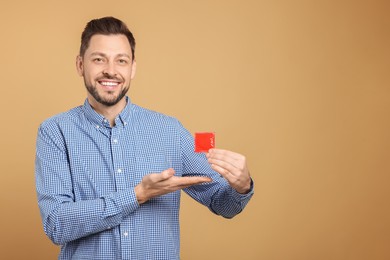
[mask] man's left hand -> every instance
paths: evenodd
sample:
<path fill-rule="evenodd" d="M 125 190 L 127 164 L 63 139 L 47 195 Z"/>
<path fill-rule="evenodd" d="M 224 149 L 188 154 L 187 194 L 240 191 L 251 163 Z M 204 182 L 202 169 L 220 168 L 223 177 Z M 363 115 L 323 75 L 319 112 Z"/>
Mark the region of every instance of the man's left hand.
<path fill-rule="evenodd" d="M 211 166 L 211 168 L 217 172 L 226 179 L 231 186 L 238 192 L 242 194 L 246 194 L 250 191 L 251 179 L 246 160 L 245 156 L 231 151 L 220 149 L 210 149 L 206 155 Z"/>

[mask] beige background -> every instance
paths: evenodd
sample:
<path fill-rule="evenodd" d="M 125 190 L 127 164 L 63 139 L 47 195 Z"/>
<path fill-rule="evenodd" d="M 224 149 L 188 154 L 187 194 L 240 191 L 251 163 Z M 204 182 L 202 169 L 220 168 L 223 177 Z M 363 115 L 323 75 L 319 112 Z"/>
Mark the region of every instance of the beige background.
<path fill-rule="evenodd" d="M 0 196 L 1 214 L 0 259 L 55 259 L 59 250 L 44 235 L 37 206 L 34 179 L 35 138 L 38 125 L 46 118 L 83 103 L 85 95 L 82 79 L 77 76 L 74 64 L 79 45 L 80 33 L 91 18 L 113 15 L 125 21 L 136 35 L 138 70 L 129 95 L 135 103 L 179 118 L 190 131 L 215 131 L 217 146 L 246 154 L 256 186 L 255 196 L 243 213 L 232 220 L 224 220 L 183 195 L 182 212 L 182 259 L 267 260 L 390 259 L 390 176 L 390 115 L 390 2 L 377 0 L 356 1 L 224 0 L 71 1 L 1 1 L 0 11 L 1 133 Z"/>

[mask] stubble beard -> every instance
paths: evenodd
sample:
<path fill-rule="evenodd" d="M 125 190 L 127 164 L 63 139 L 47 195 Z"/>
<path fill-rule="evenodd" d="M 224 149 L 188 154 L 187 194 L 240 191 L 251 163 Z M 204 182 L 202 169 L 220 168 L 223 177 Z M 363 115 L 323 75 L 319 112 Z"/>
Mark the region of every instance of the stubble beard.
<path fill-rule="evenodd" d="M 129 86 L 126 87 L 120 90 L 122 91 L 116 96 L 112 95 L 115 92 L 111 91 L 107 93 L 110 94 L 111 98 L 109 97 L 106 98 L 100 95 L 96 87 L 91 84 L 87 84 L 85 81 L 85 85 L 87 90 L 97 102 L 104 105 L 108 107 L 116 105 L 127 93 L 129 89 Z"/>

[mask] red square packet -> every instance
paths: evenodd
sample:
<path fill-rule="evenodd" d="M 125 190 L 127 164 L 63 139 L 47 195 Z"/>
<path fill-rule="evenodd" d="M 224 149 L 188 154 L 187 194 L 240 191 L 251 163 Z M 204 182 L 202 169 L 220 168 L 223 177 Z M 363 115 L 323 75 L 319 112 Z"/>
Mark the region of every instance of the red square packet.
<path fill-rule="evenodd" d="M 215 147 L 215 133 L 213 132 L 199 132 L 195 133 L 195 152 L 208 152 L 208 150 Z"/>

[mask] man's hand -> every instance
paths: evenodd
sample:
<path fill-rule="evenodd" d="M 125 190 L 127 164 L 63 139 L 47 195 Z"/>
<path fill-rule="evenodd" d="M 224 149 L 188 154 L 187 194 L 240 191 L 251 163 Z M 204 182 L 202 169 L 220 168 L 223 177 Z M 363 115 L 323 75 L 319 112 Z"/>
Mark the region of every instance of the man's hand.
<path fill-rule="evenodd" d="M 154 197 L 160 196 L 165 194 L 189 187 L 190 186 L 212 181 L 212 179 L 208 177 L 201 176 L 191 177 L 182 177 L 174 176 L 175 172 L 173 168 L 170 168 L 160 173 L 152 173 L 147 175 L 143 177 L 142 181 L 135 188 L 135 192 L 137 199 L 140 204 L 144 203 Z"/>
<path fill-rule="evenodd" d="M 223 176 L 236 191 L 242 194 L 248 193 L 250 190 L 251 180 L 249 171 L 247 167 L 246 159 L 243 155 L 226 150 L 218 149 L 210 149 L 208 153 L 206 154 L 209 162 L 211 164 L 211 168 Z"/>

